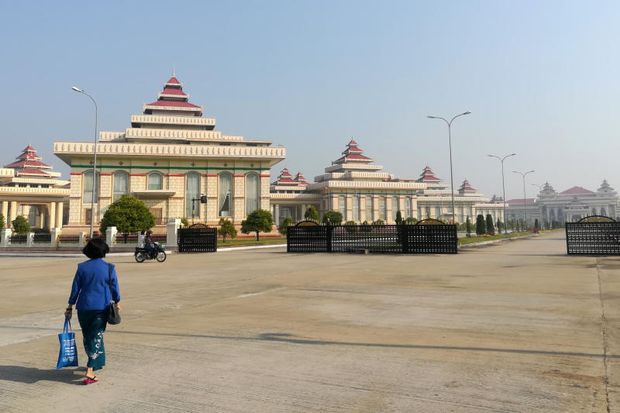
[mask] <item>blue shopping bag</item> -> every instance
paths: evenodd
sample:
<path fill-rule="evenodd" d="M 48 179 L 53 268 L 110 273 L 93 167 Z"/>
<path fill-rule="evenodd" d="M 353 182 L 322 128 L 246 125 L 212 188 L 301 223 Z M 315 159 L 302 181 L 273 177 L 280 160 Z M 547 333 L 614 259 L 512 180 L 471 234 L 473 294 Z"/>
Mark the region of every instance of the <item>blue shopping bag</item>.
<path fill-rule="evenodd" d="M 60 345 L 59 355 L 56 368 L 60 369 L 64 367 L 78 366 L 78 359 L 77 348 L 75 340 L 75 334 L 72 330 L 70 320 L 66 317 L 62 333 L 58 334 Z"/>

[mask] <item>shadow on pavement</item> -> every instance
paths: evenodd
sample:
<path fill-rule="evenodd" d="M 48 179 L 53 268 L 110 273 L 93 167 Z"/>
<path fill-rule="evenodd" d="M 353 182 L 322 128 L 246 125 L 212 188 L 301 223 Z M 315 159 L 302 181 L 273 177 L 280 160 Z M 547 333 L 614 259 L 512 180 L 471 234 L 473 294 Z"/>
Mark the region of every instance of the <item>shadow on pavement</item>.
<path fill-rule="evenodd" d="M 69 384 L 78 384 L 83 377 L 82 375 L 76 375 L 75 372 L 83 372 L 79 368 L 69 369 L 42 369 L 30 367 L 7 365 L 0 365 L 0 381 L 9 381 L 29 384 L 33 384 L 42 381 L 51 381 Z"/>
<path fill-rule="evenodd" d="M 267 332 L 252 336 L 230 336 L 172 332 L 147 332 L 123 330 L 116 330 L 105 334 L 136 335 L 204 339 L 242 341 L 260 341 L 315 346 L 344 346 L 391 349 L 421 349 L 468 352 L 487 352 L 550 356 L 562 356 L 594 358 L 620 359 L 620 355 L 596 353 L 561 351 L 529 349 L 461 346 L 401 343 L 358 342 L 325 340 L 294 336 L 288 333 L 274 332 Z M 0 329 L 3 328 L 35 330 L 55 330 L 50 328 L 38 327 L 14 326 L 4 326 L 0 325 Z M 0 380 L 2 380 L 4 367 L 0 365 Z M 44 372 L 48 371 L 53 373 L 57 370 L 44 370 L 32 369 Z"/>

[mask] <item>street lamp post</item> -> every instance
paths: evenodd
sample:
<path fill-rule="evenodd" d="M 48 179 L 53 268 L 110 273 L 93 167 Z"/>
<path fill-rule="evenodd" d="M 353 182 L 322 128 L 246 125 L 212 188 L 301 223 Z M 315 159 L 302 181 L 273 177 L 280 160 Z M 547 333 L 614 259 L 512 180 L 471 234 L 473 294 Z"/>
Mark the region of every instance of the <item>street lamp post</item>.
<path fill-rule="evenodd" d="M 498 159 L 501 163 L 502 182 L 503 196 L 503 220 L 504 234 L 508 233 L 507 232 L 506 223 L 507 218 L 506 217 L 506 197 L 505 188 L 504 165 L 504 161 L 508 158 L 516 155 L 516 153 L 512 153 L 501 157 L 496 155 L 490 154 L 487 156 Z"/>
<path fill-rule="evenodd" d="M 527 228 L 527 205 L 526 190 L 525 179 L 528 174 L 533 173 L 536 171 L 534 170 L 530 170 L 525 172 L 517 171 L 513 171 L 511 172 L 519 174 L 522 176 L 523 182 L 523 195 L 524 215 L 524 224 Z"/>
<path fill-rule="evenodd" d="M 96 102 L 94 98 L 83 90 L 73 85 L 72 90 L 78 93 L 80 93 L 86 96 L 93 102 L 95 109 L 95 132 L 94 137 L 93 160 L 92 176 L 93 182 L 92 188 L 91 205 L 91 209 L 90 230 L 89 232 L 91 240 L 93 237 L 93 229 L 95 213 L 95 201 L 97 190 L 97 175 L 96 171 L 97 157 L 97 146 L 98 124 L 98 107 Z"/>
<path fill-rule="evenodd" d="M 442 117 L 429 115 L 427 118 L 432 119 L 438 119 L 443 121 L 447 124 L 448 128 L 449 136 L 449 143 L 450 165 L 450 170 L 451 192 L 451 197 L 452 219 L 452 224 L 456 224 L 455 215 L 454 193 L 453 176 L 452 155 L 451 140 L 451 126 L 453 122 L 456 118 L 470 114 L 472 112 L 468 111 L 463 113 L 456 115 L 449 121 Z"/>

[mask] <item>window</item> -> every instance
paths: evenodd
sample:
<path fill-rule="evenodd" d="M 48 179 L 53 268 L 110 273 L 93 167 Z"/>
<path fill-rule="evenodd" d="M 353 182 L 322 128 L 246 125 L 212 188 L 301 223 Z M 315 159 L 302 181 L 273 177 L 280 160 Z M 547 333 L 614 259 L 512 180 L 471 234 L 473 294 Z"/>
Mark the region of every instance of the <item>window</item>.
<path fill-rule="evenodd" d="M 385 221 L 386 217 L 386 212 L 387 208 L 386 203 L 386 197 L 382 196 L 380 197 L 379 198 L 379 219 Z"/>
<path fill-rule="evenodd" d="M 147 189 L 150 190 L 162 190 L 163 188 L 163 177 L 161 174 L 156 172 L 153 172 L 148 174 L 147 179 Z"/>
<path fill-rule="evenodd" d="M 338 197 L 338 209 L 341 214 L 342 214 L 344 220 L 345 219 L 346 221 L 346 203 L 345 205 L 346 197 L 343 195 L 342 195 Z"/>
<path fill-rule="evenodd" d="M 245 190 L 246 205 L 246 209 L 245 213 L 247 215 L 256 210 L 259 209 L 260 183 L 259 176 L 255 173 L 250 173 L 246 175 Z"/>
<path fill-rule="evenodd" d="M 185 195 L 186 213 L 186 217 L 190 217 L 192 218 L 196 217 L 200 218 L 200 204 L 198 200 L 200 196 L 200 175 L 195 172 L 191 172 L 186 175 L 186 188 Z"/>
<path fill-rule="evenodd" d="M 83 203 L 91 203 L 93 199 L 93 174 L 92 169 L 83 173 Z M 100 176 L 97 172 L 97 178 L 94 202 L 98 202 L 98 196 L 100 185 Z"/>
<path fill-rule="evenodd" d="M 358 222 L 360 219 L 360 199 L 359 195 L 354 195 L 352 199 L 352 217 L 353 221 Z"/>
<path fill-rule="evenodd" d="M 219 176 L 219 191 L 218 204 L 219 216 L 230 216 L 232 213 L 232 177 L 230 173 L 226 172 L 222 172 Z"/>
<path fill-rule="evenodd" d="M 373 222 L 373 200 L 371 196 L 367 196 L 366 199 L 366 209 L 365 220 L 369 222 Z"/>
<path fill-rule="evenodd" d="M 127 172 L 122 171 L 114 172 L 113 179 L 113 197 L 112 201 L 114 202 L 120 199 L 124 195 L 128 194 L 129 186 L 128 188 L 129 182 L 129 176 Z"/>
<path fill-rule="evenodd" d="M 393 220 L 396 220 L 397 213 L 400 209 L 399 201 L 399 197 L 397 196 L 393 196 L 392 201 L 392 208 Z M 402 210 L 401 212 L 401 217 L 402 215 Z"/>

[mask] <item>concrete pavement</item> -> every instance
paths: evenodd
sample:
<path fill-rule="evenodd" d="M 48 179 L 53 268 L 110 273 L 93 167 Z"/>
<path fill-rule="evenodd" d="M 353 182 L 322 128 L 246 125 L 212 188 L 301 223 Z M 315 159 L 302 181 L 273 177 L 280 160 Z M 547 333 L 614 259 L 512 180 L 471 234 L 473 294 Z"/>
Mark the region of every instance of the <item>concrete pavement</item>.
<path fill-rule="evenodd" d="M 619 377 L 620 258 L 567 257 L 563 238 L 556 232 L 532 239 L 520 240 L 445 256 L 398 256 L 319 254 L 286 254 L 283 249 L 232 251 L 225 254 L 171 255 L 165 263 L 135 263 L 131 257 L 111 257 L 119 269 L 124 309 L 124 322 L 107 330 L 108 364 L 97 385 L 78 386 L 81 370 L 53 370 L 58 350 L 56 335 L 62 326 L 62 315 L 78 258 L 0 258 L 0 412 L 64 411 L 121 412 L 475 412 L 620 412 Z M 80 347 L 82 366 L 86 357 Z"/>

